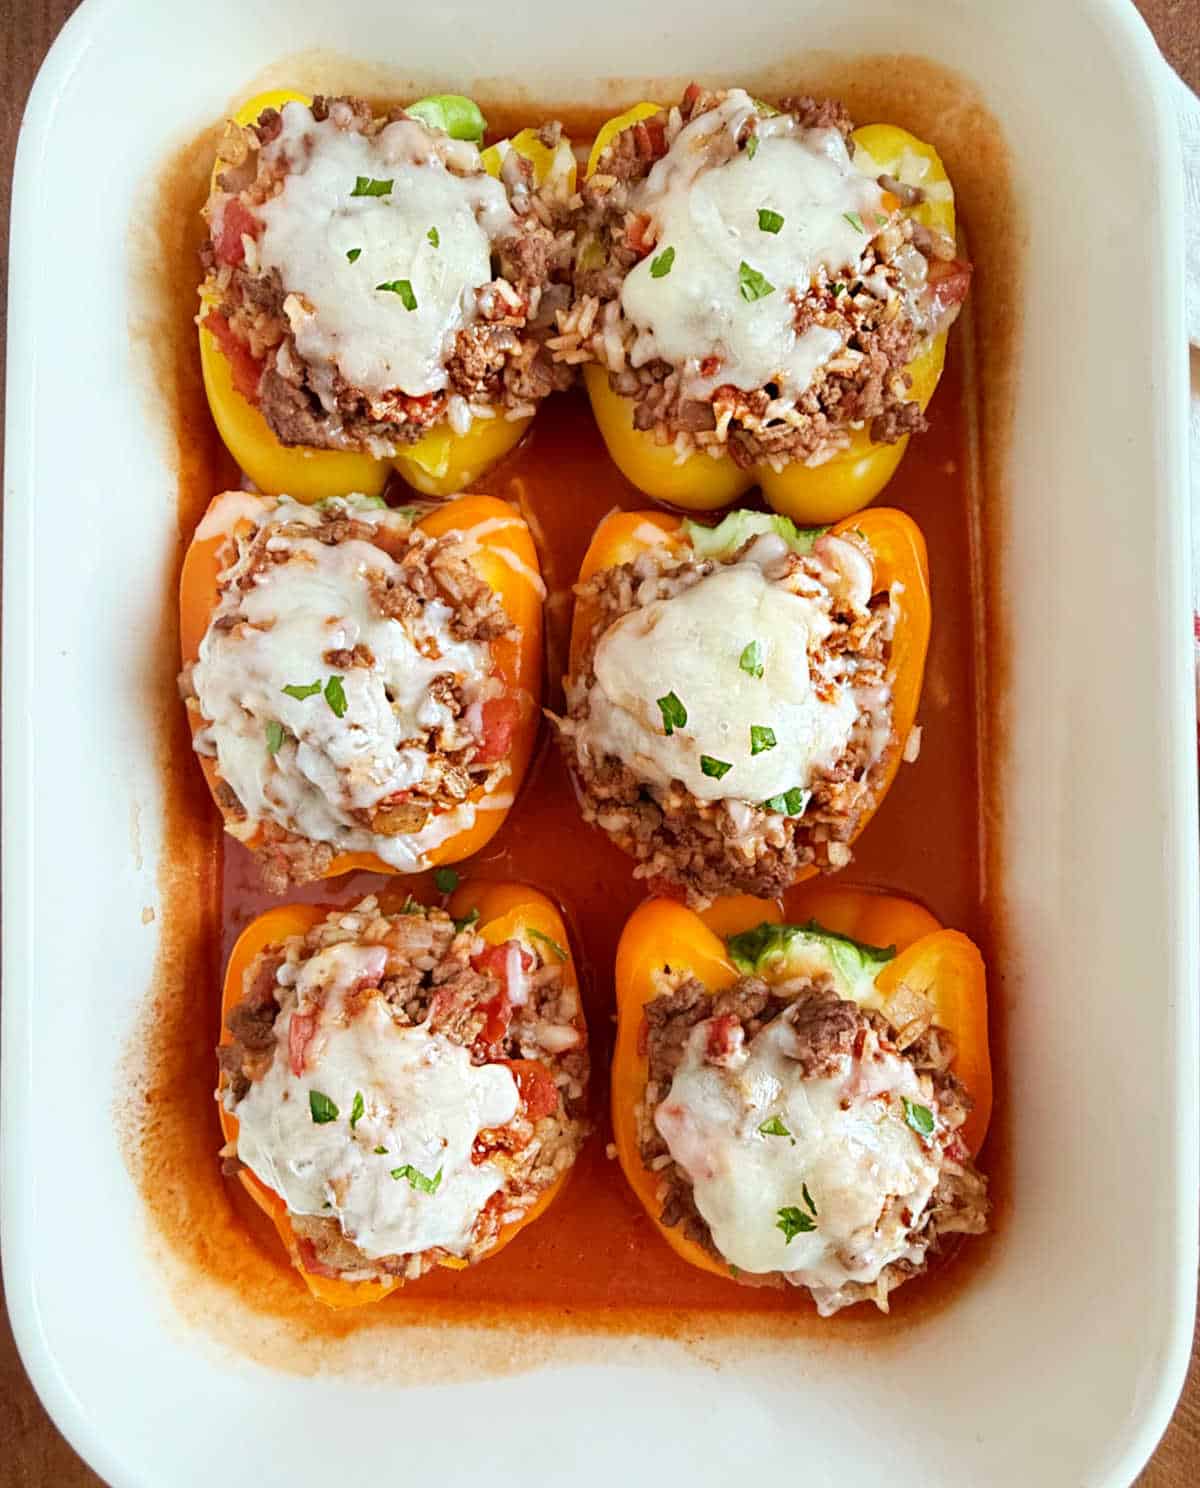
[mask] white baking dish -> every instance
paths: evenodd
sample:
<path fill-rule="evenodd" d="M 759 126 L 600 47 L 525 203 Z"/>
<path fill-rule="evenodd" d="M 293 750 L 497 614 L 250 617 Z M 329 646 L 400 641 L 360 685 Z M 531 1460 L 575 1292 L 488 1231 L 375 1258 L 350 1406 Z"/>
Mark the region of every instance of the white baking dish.
<path fill-rule="evenodd" d="M 770 1481 L 1068 1484 L 1128 1482 L 1163 1431 L 1185 1372 L 1196 1274 L 1197 820 L 1187 587 L 1181 192 L 1159 61 L 1146 31 L 1125 0 L 764 0 L 733 13 L 713 0 L 395 4 L 393 0 L 211 0 L 187 7 L 147 0 L 87 0 L 40 73 L 21 135 L 12 219 L 4 588 L 4 1264 L 9 1306 L 23 1358 L 49 1410 L 72 1442 L 113 1485 L 527 1481 L 531 1470 L 595 1485 L 685 1477 L 696 1485 Z M 144 395 L 144 350 L 131 341 L 127 254 L 146 216 L 138 196 L 167 150 L 218 116 L 264 67 L 297 48 L 324 48 L 467 89 L 480 78 L 518 78 L 526 96 L 604 102 L 630 93 L 594 80 L 653 74 L 749 77 L 809 48 L 919 54 L 966 74 L 1007 133 L 1021 212 L 1012 230 L 1025 291 L 999 553 L 1007 688 L 996 713 L 1006 762 L 999 819 L 1005 961 L 991 970 L 997 1028 L 1010 1076 L 999 1092 L 1009 1130 L 1009 1214 L 988 1259 L 950 1301 L 866 1347 L 852 1328 L 767 1345 L 619 1340 L 545 1344 L 546 1366 L 493 1378 L 497 1356 L 525 1357 L 519 1337 L 398 1334 L 378 1347 L 457 1349 L 481 1380 L 401 1388 L 367 1332 L 349 1349 L 310 1357 L 310 1379 L 214 1347 L 198 1291 L 186 1323 L 172 1308 L 109 1112 L 122 1113 L 121 1056 L 149 981 L 162 921 L 142 922 L 156 902 L 162 814 L 152 720 L 171 678 L 158 637 L 177 536 L 168 444 Z M 226 1299 L 215 1330 L 244 1328 Z"/>

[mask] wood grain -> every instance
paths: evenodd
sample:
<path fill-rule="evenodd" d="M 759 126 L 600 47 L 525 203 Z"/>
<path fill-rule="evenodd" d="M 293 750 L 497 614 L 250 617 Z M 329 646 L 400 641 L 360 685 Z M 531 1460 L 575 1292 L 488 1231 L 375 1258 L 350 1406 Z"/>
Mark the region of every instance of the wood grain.
<path fill-rule="evenodd" d="M 101 1480 L 84 1465 L 53 1426 L 24 1374 L 8 1325 L 6 1312 L 0 1307 L 0 1483 L 9 1488 L 103 1488 Z M 0 162 L 11 167 L 26 97 L 46 51 L 76 5 L 76 0 L 0 0 Z M 1138 1481 L 1139 1488 L 1195 1488 L 1200 1481 L 1200 1325 L 1194 1340 L 1191 1370 L 1179 1408 L 1159 1448 Z M 1138 5 L 1168 59 L 1192 87 L 1200 90 L 1200 8 L 1195 0 L 1138 0 Z M 0 186 L 0 263 L 6 290 L 10 169 L 5 168 Z M 0 341 L 6 328 L 7 293 L 0 305 Z M 3 407 L 3 389 L 0 385 L 0 412 Z"/>

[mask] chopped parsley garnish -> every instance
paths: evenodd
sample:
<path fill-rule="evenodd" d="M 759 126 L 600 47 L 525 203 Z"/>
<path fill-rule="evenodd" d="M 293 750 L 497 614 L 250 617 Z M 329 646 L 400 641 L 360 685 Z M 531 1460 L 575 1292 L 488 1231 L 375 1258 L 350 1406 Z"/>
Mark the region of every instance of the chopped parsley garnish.
<path fill-rule="evenodd" d="M 818 1213 L 817 1209 L 805 1182 L 802 1186 L 802 1194 L 804 1202 L 814 1217 L 816 1217 Z"/>
<path fill-rule="evenodd" d="M 268 754 L 272 756 L 277 754 L 284 741 L 286 731 L 281 723 L 275 720 L 268 720 L 265 731 Z"/>
<path fill-rule="evenodd" d="M 656 700 L 662 716 L 665 735 L 670 737 L 676 729 L 681 729 L 686 726 L 688 718 L 686 708 L 675 693 L 671 691 L 666 695 Z"/>
<path fill-rule="evenodd" d="M 411 312 L 417 309 L 417 300 L 410 281 L 406 279 L 398 279 L 383 282 L 375 286 L 377 291 L 389 292 L 398 295 L 406 310 Z"/>
<path fill-rule="evenodd" d="M 445 894 L 452 893 L 459 884 L 459 875 L 454 869 L 446 867 L 437 868 L 434 874 L 435 883 L 439 892 Z"/>
<path fill-rule="evenodd" d="M 307 685 L 295 684 L 288 684 L 280 690 L 285 694 L 297 700 L 304 700 L 321 692 L 321 684 L 319 680 Z"/>
<path fill-rule="evenodd" d="M 406 1178 L 413 1189 L 428 1194 L 436 1193 L 440 1185 L 443 1174 L 443 1169 L 439 1168 L 435 1176 L 431 1178 L 422 1173 L 416 1168 L 410 1164 L 405 1164 L 390 1171 L 390 1176 L 395 1180 Z"/>
<path fill-rule="evenodd" d="M 428 241 L 434 249 L 440 248 L 440 236 L 436 226 L 431 226 L 426 235 Z"/>
<path fill-rule="evenodd" d="M 732 763 L 703 754 L 700 757 L 700 765 L 703 775 L 710 778 L 719 779 L 723 778 L 732 767 Z"/>
<path fill-rule="evenodd" d="M 729 1273 L 732 1278 L 737 1279 L 740 1275 L 740 1268 L 734 1264 L 730 1263 L 729 1266 Z"/>
<path fill-rule="evenodd" d="M 793 1135 L 779 1116 L 773 1116 L 758 1126 L 758 1133 L 766 1136 L 789 1137 Z"/>
<path fill-rule="evenodd" d="M 762 274 L 743 260 L 739 266 L 739 286 L 741 297 L 748 302 L 754 302 L 775 292 L 775 287 Z"/>
<path fill-rule="evenodd" d="M 747 158 L 752 160 L 756 154 L 759 146 L 759 138 L 756 132 L 750 136 L 745 145 L 745 153 Z"/>
<path fill-rule="evenodd" d="M 315 1124 L 326 1124 L 336 1120 L 339 1115 L 339 1110 L 336 1104 L 324 1093 L 314 1090 L 310 1090 L 309 1095 L 310 1112 L 312 1120 Z"/>
<path fill-rule="evenodd" d="M 362 250 L 359 246 L 347 251 L 346 256 L 349 263 L 353 264 L 360 257 Z"/>
<path fill-rule="evenodd" d="M 357 176 L 354 190 L 350 193 L 351 197 L 380 197 L 390 194 L 393 188 L 394 178 L 385 180 L 361 176 Z"/>
<path fill-rule="evenodd" d="M 772 728 L 768 726 L 752 725 L 750 729 L 751 747 L 752 757 L 776 747 L 776 737 Z"/>
<path fill-rule="evenodd" d="M 324 688 L 324 697 L 329 707 L 339 719 L 343 717 L 347 710 L 347 700 L 345 695 L 342 676 L 332 675 L 328 680 Z"/>
<path fill-rule="evenodd" d="M 928 1107 L 912 1102 L 907 1098 L 903 1098 L 903 1103 L 906 1123 L 918 1134 L 927 1137 L 933 1134 L 935 1125 L 933 1113 Z"/>
<path fill-rule="evenodd" d="M 358 1122 L 365 1112 L 365 1105 L 364 1098 L 361 1091 L 356 1091 L 352 1105 L 350 1119 L 351 1130 L 355 1129 Z"/>
<path fill-rule="evenodd" d="M 776 1226 L 785 1236 L 786 1243 L 790 1244 L 796 1235 L 815 1231 L 817 1227 L 813 1219 L 797 1206 L 785 1206 L 777 1211 L 778 1216 Z"/>
<path fill-rule="evenodd" d="M 761 231 L 771 234 L 778 234 L 784 223 L 783 216 L 772 210 L 761 207 L 758 211 L 758 226 Z"/>
<path fill-rule="evenodd" d="M 831 288 L 831 293 L 835 299 L 840 296 L 846 289 L 846 285 L 841 282 L 835 282 Z"/>
<path fill-rule="evenodd" d="M 478 908 L 473 908 L 464 918 L 454 920 L 454 925 L 456 933 L 460 933 L 478 922 L 480 915 Z"/>
<path fill-rule="evenodd" d="M 388 1152 L 386 1146 L 379 1144 L 373 1150 L 374 1155 L 384 1155 Z"/>
<path fill-rule="evenodd" d="M 553 951 L 561 961 L 566 962 L 568 958 L 568 952 L 554 939 L 540 930 L 531 927 L 528 931 L 529 936 L 543 943 Z"/>
<path fill-rule="evenodd" d="M 778 813 L 790 817 L 797 817 L 802 815 L 811 797 L 811 791 L 795 786 L 786 792 L 767 799 L 762 804 L 762 809 Z"/>
<path fill-rule="evenodd" d="M 674 246 L 669 246 L 651 260 L 650 271 L 651 277 L 656 279 L 664 277 L 670 273 L 675 259 L 675 250 Z"/>
<path fill-rule="evenodd" d="M 750 676 L 756 679 L 761 679 L 764 674 L 763 650 L 760 642 L 756 640 L 747 644 L 741 654 L 739 661 L 739 668 Z"/>
<path fill-rule="evenodd" d="M 862 234 L 866 232 L 859 214 L 848 212 L 842 214 L 844 219 L 853 228 Z"/>

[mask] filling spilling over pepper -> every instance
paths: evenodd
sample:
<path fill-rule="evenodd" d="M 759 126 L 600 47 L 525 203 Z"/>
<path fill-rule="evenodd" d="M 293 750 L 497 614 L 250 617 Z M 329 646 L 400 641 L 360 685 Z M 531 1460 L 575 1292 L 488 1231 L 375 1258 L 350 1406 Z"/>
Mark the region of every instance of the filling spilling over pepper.
<path fill-rule="evenodd" d="M 544 348 L 557 309 L 568 303 L 572 236 L 566 218 L 574 181 L 574 158 L 556 123 L 540 130 L 533 141 L 549 164 L 538 174 L 528 154 L 510 147 L 481 153 L 484 119 L 470 99 L 428 99 L 377 118 L 362 98 L 318 98 L 265 109 L 249 124 L 228 126 L 206 211 L 211 235 L 205 247 L 201 321 L 228 361 L 236 391 L 258 409 L 281 444 L 389 457 L 441 425 L 462 436 L 478 421 L 527 419 L 547 394 L 570 380 Z"/>
<path fill-rule="evenodd" d="M 351 909 L 310 916 L 305 932 L 267 940 L 245 966 L 226 1003 L 219 1097 L 226 1124 L 226 1170 L 248 1174 L 255 1196 L 281 1205 L 293 1260 L 308 1276 L 349 1283 L 411 1281 L 437 1265 L 471 1264 L 485 1257 L 543 1207 L 569 1170 L 585 1134 L 586 1034 L 572 965 L 519 924 L 509 940 L 490 940 L 477 913 L 456 921 L 446 912 L 409 902 L 400 913 L 385 913 L 372 896 Z"/>
<path fill-rule="evenodd" d="M 578 783 L 583 814 L 637 859 L 636 874 L 700 904 L 728 892 L 776 893 L 806 873 L 838 869 L 850 860 L 850 843 L 881 796 L 909 739 L 912 717 L 894 707 L 898 629 L 919 599 L 916 582 L 903 597 L 876 570 L 870 534 L 893 514 L 875 513 L 847 531 L 798 531 L 786 518 L 736 511 L 714 529 L 684 522 L 672 535 L 642 523 L 650 539 L 627 561 L 601 561 L 580 583 L 565 717 L 557 720 L 562 747 Z M 632 518 L 621 515 L 601 525 L 592 552 L 609 545 L 618 559 Z"/>
<path fill-rule="evenodd" d="M 809 922 L 802 925 L 768 923 L 729 938 L 726 951 L 736 973 L 717 991 L 687 967 L 660 965 L 640 1011 L 638 1044 L 644 1063 L 642 1095 L 634 1106 L 632 1136 L 659 1224 L 679 1234 L 682 1244 L 746 1284 L 805 1287 L 823 1316 L 864 1299 L 887 1311 L 890 1291 L 920 1273 L 953 1236 L 983 1232 L 987 1218 L 986 1181 L 975 1167 L 963 1127 L 974 1102 L 954 1070 L 956 1040 L 938 1021 L 937 987 L 919 991 L 920 977 L 878 980 L 897 955 L 895 948 L 865 945 Z M 941 931 L 926 938 L 929 943 L 963 938 Z"/>
<path fill-rule="evenodd" d="M 211 506 L 185 568 L 184 609 L 207 607 L 195 653 L 186 659 L 182 682 L 197 749 L 231 831 L 253 848 L 271 889 L 328 875 L 345 854 L 370 854 L 383 870 L 414 871 L 443 858 L 486 812 L 500 813 L 511 803 L 516 735 L 535 726 L 512 656 L 540 644 L 515 625 L 502 595 L 479 575 L 471 512 L 483 502 L 498 542 L 507 526 L 527 541 L 523 523 L 509 508 L 479 497 L 459 504 L 464 526 L 437 535 L 407 510 L 390 510 L 377 498 L 334 498 L 315 506 L 232 491 Z M 189 576 L 201 557 L 208 557 L 213 588 L 206 601 L 189 594 Z M 454 507 L 438 512 L 443 526 L 453 524 Z M 505 568 L 505 582 L 517 586 L 522 577 Z M 526 579 L 541 588 L 532 568 Z"/>

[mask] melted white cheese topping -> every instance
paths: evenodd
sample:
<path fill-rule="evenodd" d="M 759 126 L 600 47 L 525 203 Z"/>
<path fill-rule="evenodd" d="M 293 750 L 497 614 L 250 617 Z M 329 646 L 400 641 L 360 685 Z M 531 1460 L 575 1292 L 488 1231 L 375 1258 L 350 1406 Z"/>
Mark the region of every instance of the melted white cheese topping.
<path fill-rule="evenodd" d="M 282 134 L 264 149 L 266 159 L 281 155 L 289 166 L 281 191 L 258 210 L 265 227 L 258 244 L 259 264 L 279 271 L 298 352 L 313 370 L 313 383 L 328 411 L 335 411 L 333 371 L 375 400 L 394 389 L 417 397 L 446 388 L 445 362 L 457 330 L 475 318 L 474 290 L 492 280 L 492 242 L 512 232 L 514 220 L 504 187 L 485 172 L 474 144 L 450 139 L 411 120 L 393 122 L 371 138 L 330 121 L 316 122 L 305 107 L 291 102 L 284 107 Z M 393 183 L 386 195 L 352 195 L 359 177 Z M 399 294 L 376 287 L 399 280 L 409 280 L 417 308 L 409 311 Z"/>
<path fill-rule="evenodd" d="M 822 701 L 814 691 L 807 651 L 831 630 L 828 613 L 815 602 L 770 581 L 756 561 L 724 565 L 674 597 L 654 601 L 623 616 L 599 639 L 594 658 L 595 681 L 589 693 L 587 715 L 576 730 L 577 747 L 594 758 L 615 755 L 646 782 L 664 789 L 677 779 L 700 801 L 733 798 L 757 804 L 808 783 L 814 767 L 831 766 L 844 751 L 858 711 L 853 690 L 835 686 L 832 701 Z M 673 692 L 687 710 L 687 724 L 667 736 L 658 700 Z M 763 677 L 754 677 L 739 665 L 745 647 L 756 640 L 762 649 Z M 776 746 L 752 754 L 751 726 L 772 729 Z M 718 779 L 703 773 L 701 755 L 728 763 L 732 768 Z"/>
<path fill-rule="evenodd" d="M 727 152 L 756 106 L 743 90 L 735 90 L 720 104 L 687 124 L 635 193 L 633 209 L 648 213 L 658 232 L 655 250 L 628 273 L 620 296 L 624 314 L 640 331 L 631 357 L 635 367 L 658 357 L 686 371 L 685 380 L 692 396 L 704 396 L 725 382 L 749 391 L 773 382 L 793 398 L 810 384 L 817 370 L 841 348 L 842 334 L 817 325 L 796 336 L 794 299 L 803 299 L 821 267 L 832 276 L 852 277 L 882 212 L 880 187 L 856 169 L 837 130 L 803 130 L 787 115 L 759 119 L 757 151 Z M 743 262 L 762 275 L 775 291 L 750 301 L 744 298 L 739 270 Z M 652 262 L 669 247 L 675 254 L 670 273 L 654 278 Z M 784 219 L 778 233 L 760 229 L 759 209 L 776 213 Z M 695 364 L 712 355 L 721 360 L 716 373 L 701 376 Z"/>
<path fill-rule="evenodd" d="M 260 572 L 246 592 L 230 586 L 202 642 L 192 683 L 206 726 L 197 739 L 197 749 L 210 755 L 246 810 L 249 828 L 265 818 L 309 840 L 332 843 L 340 851 L 372 851 L 397 868 L 413 870 L 435 844 L 474 819 L 470 803 L 434 817 L 419 834 L 389 836 L 368 831 L 349 812 L 376 807 L 384 798 L 427 781 L 437 764 L 429 751 L 472 743 L 464 723 L 429 691 L 435 677 L 453 678 L 469 704 L 482 697 L 490 672 L 490 649 L 485 643 L 457 641 L 450 634 L 451 609 L 439 600 L 427 601 L 417 615 L 402 621 L 380 615 L 369 594 L 369 574 L 385 579 L 398 571 L 396 563 L 375 544 L 355 539 L 328 546 L 314 538 L 278 536 L 271 545 L 287 559 Z M 282 497 L 266 521 L 316 527 L 319 513 Z M 326 651 L 368 646 L 374 662 L 347 668 L 327 663 Z M 323 692 L 331 676 L 341 676 L 346 705 L 340 718 Z M 354 504 L 351 514 L 366 522 L 392 521 L 391 513 Z M 266 727 L 274 722 L 286 730 L 281 748 L 270 754 Z M 309 687 L 316 681 L 321 690 L 299 699 L 284 692 L 287 686 Z M 226 615 L 244 617 L 233 629 L 220 628 Z M 229 515 L 241 514 L 237 493 L 230 493 Z M 255 517 L 265 520 L 261 499 Z"/>
<path fill-rule="evenodd" d="M 675 1160 L 693 1182 L 696 1203 L 722 1255 L 732 1264 L 751 1273 L 783 1272 L 791 1283 L 811 1287 L 820 1310 L 836 1311 L 835 1293 L 848 1282 L 873 1283 L 886 1265 L 903 1258 L 919 1260 L 924 1251 L 910 1237 L 938 1185 L 939 1162 L 904 1121 L 903 1097 L 926 1104 L 915 1072 L 905 1060 L 880 1050 L 870 1033 L 860 1060 L 845 1056 L 833 1078 L 803 1080 L 792 1056 L 796 1035 L 782 1014 L 719 1067 L 704 1061 L 708 1022 L 694 1028 L 667 1098 L 656 1108 L 655 1123 Z M 777 1224 L 781 1208 L 796 1208 L 807 1214 L 805 1186 L 816 1210 L 813 1230 L 787 1238 Z M 791 1136 L 765 1135 L 758 1129 L 776 1117 Z"/>
<path fill-rule="evenodd" d="M 472 1162 L 472 1147 L 479 1132 L 511 1123 L 518 1109 L 517 1085 L 509 1068 L 499 1065 L 474 1066 L 465 1047 L 425 1028 L 397 1026 L 381 997 L 371 997 L 360 1011 L 348 1016 L 344 995 L 355 986 L 372 986 L 384 972 L 384 948 L 341 945 L 322 950 L 305 964 L 297 983 L 299 1013 L 319 1008 L 315 1033 L 307 1048 L 303 1075 L 291 1073 L 288 1046 L 292 1013 L 281 1013 L 275 1025 L 276 1049 L 270 1069 L 232 1109 L 239 1122 L 238 1157 L 260 1180 L 283 1198 L 292 1214 L 336 1218 L 346 1236 L 370 1257 L 417 1253 L 436 1246 L 462 1256 L 469 1249 L 474 1225 L 487 1200 L 503 1186 L 503 1173 L 492 1161 Z M 309 1107 L 312 1090 L 326 1096 L 339 1108 L 337 1119 L 317 1124 Z M 392 1171 L 409 1166 L 430 1182 L 442 1174 L 432 1194 Z M 359 1092 L 365 1111 L 352 1129 L 349 1121 Z"/>

